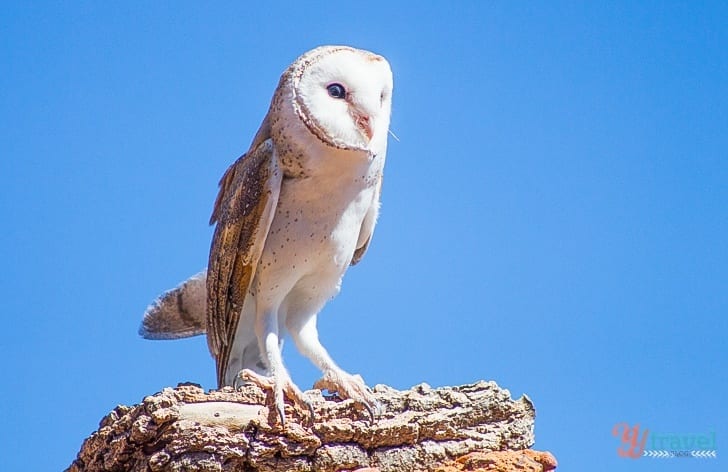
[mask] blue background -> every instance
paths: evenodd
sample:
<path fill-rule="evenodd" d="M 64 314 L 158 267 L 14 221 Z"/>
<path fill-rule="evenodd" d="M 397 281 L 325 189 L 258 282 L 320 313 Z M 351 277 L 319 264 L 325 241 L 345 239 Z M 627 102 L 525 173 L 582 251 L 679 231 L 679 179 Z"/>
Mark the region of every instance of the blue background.
<path fill-rule="evenodd" d="M 1 470 L 58 470 L 66 467 L 102 417 L 117 404 L 132 404 L 164 387 L 190 380 L 214 388 L 214 366 L 203 337 L 173 342 L 146 342 L 135 334 L 143 310 L 158 294 L 205 266 L 211 233 L 207 223 L 221 173 L 247 148 L 265 112 L 281 71 L 302 52 L 321 44 L 349 44 L 384 54 L 396 75 L 392 127 L 401 141 L 390 140 L 381 219 L 366 259 L 346 275 L 341 295 L 325 308 L 320 320 L 321 337 L 335 359 L 349 371 L 361 373 L 370 384 L 385 383 L 403 389 L 424 381 L 436 387 L 493 379 L 517 397 L 526 392 L 537 406 L 536 448 L 554 452 L 562 470 L 725 470 L 728 271 L 728 10 L 725 2 L 531 2 L 396 3 L 372 1 L 351 5 L 341 2 L 263 4 L 187 2 L 5 2 L 0 9 L 0 208 L 2 212 L 0 298 L 3 304 Z M 612 428 L 617 422 L 637 423 L 657 433 L 716 433 L 719 459 L 619 459 Z M 319 373 L 288 344 L 283 356 L 298 384 L 308 389 Z"/>

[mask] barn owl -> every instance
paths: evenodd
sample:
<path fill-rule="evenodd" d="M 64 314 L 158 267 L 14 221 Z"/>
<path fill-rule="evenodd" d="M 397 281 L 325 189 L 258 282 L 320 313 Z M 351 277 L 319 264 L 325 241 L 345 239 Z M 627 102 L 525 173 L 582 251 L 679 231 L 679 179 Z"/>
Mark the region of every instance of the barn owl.
<path fill-rule="evenodd" d="M 322 46 L 300 56 L 282 75 L 268 111 L 247 152 L 227 169 L 221 180 L 210 223 L 215 225 L 207 269 L 164 295 L 147 310 L 140 332 L 147 338 L 178 338 L 207 332 L 208 347 L 216 361 L 218 386 L 235 385 L 240 379 L 271 388 L 280 420 L 284 422 L 284 395 L 310 407 L 284 366 L 281 350 L 283 335 L 290 334 L 298 349 L 323 372 L 323 380 L 341 396 L 361 403 L 373 417 L 377 404 L 361 377 L 344 372 L 333 360 L 319 340 L 316 317 L 326 302 L 338 293 L 346 268 L 359 262 L 368 248 L 377 219 L 388 135 L 393 81 L 390 66 L 382 56 L 345 46 Z"/>

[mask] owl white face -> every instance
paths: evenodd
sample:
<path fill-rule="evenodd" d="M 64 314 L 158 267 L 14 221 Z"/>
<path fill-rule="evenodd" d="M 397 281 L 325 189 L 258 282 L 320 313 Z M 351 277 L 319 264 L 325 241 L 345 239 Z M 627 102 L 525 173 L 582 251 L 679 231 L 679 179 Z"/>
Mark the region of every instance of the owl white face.
<path fill-rule="evenodd" d="M 326 47 L 315 50 L 298 60 L 303 62 L 299 79 L 293 87 L 300 116 L 311 132 L 329 144 L 342 149 L 367 151 L 376 154 L 385 151 L 389 124 L 393 82 L 391 69 L 387 61 L 382 57 L 366 51 L 343 47 Z M 320 55 L 310 54 L 322 50 Z"/>

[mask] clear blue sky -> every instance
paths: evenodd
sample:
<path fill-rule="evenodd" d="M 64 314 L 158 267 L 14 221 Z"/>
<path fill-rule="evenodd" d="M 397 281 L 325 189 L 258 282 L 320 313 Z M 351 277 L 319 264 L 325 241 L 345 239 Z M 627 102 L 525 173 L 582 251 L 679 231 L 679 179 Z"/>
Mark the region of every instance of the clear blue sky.
<path fill-rule="evenodd" d="M 390 141 L 381 218 L 366 259 L 346 275 L 341 295 L 326 307 L 320 319 L 321 337 L 339 364 L 369 381 L 405 388 L 424 381 L 437 387 L 493 379 L 517 396 L 527 392 L 537 406 L 536 448 L 553 451 L 564 470 L 725 471 L 728 375 L 728 8 L 725 2 L 486 2 L 430 4 L 371 2 L 264 5 L 144 2 L 5 2 L 0 9 L 0 189 L 2 272 L 2 414 L 0 470 L 22 470 L 29 460 L 40 470 L 59 470 L 70 464 L 83 440 L 114 405 L 137 403 L 146 395 L 186 380 L 214 387 L 214 366 L 203 337 L 174 342 L 146 342 L 135 334 L 143 310 L 158 294 L 205 266 L 212 231 L 207 224 L 220 175 L 247 148 L 265 112 L 281 71 L 299 54 L 321 44 L 347 44 L 376 51 L 390 59 L 395 78 L 392 128 L 401 141 Z M 655 432 L 716 433 L 719 460 L 618 459 L 612 429 L 616 422 L 638 423 Z M 308 389 L 318 374 L 289 344 L 283 354 L 296 382 Z"/>

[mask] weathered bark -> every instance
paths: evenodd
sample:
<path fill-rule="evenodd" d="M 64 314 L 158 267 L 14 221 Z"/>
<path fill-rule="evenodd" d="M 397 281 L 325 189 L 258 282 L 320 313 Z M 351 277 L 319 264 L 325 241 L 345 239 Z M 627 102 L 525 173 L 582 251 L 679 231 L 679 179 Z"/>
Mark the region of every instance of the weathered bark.
<path fill-rule="evenodd" d="M 527 450 L 533 443 L 534 407 L 526 396 L 514 401 L 507 390 L 501 389 L 493 382 L 479 382 L 471 385 L 433 389 L 424 383 L 402 392 L 380 384 L 373 391 L 384 410 L 372 425 L 367 412 L 352 401 L 322 396 L 318 389 L 306 392 L 314 405 L 315 419 L 311 425 L 308 412 L 292 404 L 286 404 L 287 423 L 282 427 L 268 395 L 257 386 L 247 385 L 238 391 L 227 388 L 206 393 L 196 385 L 181 385 L 145 398 L 141 404 L 132 407 L 118 406 L 101 421 L 99 429 L 86 439 L 69 471 L 328 471 L 355 470 L 368 467 L 381 471 L 445 470 L 504 470 L 545 471 L 556 467 L 551 454 Z"/>

